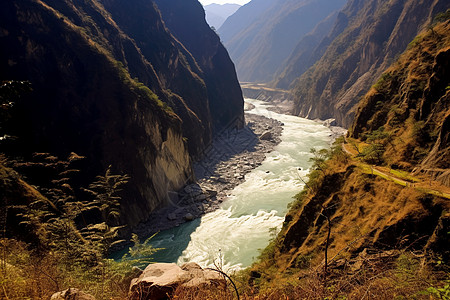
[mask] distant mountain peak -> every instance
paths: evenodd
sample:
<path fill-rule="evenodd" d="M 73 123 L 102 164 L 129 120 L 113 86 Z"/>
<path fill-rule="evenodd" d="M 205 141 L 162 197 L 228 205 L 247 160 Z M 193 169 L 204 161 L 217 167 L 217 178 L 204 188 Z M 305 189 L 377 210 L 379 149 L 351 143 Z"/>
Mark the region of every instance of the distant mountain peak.
<path fill-rule="evenodd" d="M 204 6 L 205 11 L 206 15 L 206 20 L 210 26 L 216 27 L 216 29 L 220 28 L 227 18 L 236 12 L 241 6 L 241 5 L 233 3 L 229 3 L 223 4 L 212 3 Z"/>

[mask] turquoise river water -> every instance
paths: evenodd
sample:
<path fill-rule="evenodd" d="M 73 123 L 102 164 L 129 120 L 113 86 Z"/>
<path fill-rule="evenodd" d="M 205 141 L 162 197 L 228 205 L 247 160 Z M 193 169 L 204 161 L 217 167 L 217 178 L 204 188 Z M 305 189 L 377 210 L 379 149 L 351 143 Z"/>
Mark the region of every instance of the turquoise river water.
<path fill-rule="evenodd" d="M 218 210 L 207 214 L 201 218 L 181 225 L 175 228 L 161 232 L 153 238 L 151 243 L 154 247 L 165 248 L 154 255 L 153 260 L 157 262 L 176 262 L 180 264 L 187 262 L 195 262 L 203 266 L 211 266 L 221 255 L 225 270 L 244 268 L 250 265 L 259 254 L 260 250 L 267 246 L 275 231 L 280 229 L 287 211 L 287 204 L 293 201 L 293 196 L 303 189 L 303 183 L 300 177 L 306 180 L 310 164 L 310 148 L 328 148 L 331 140 L 331 131 L 320 123 L 299 117 L 281 114 L 266 110 L 269 104 L 261 101 L 250 99 L 244 99 L 256 107 L 247 113 L 257 114 L 276 119 L 284 123 L 280 144 L 276 146 L 275 150 L 267 154 L 263 163 L 245 176 L 245 182 L 236 187 Z"/>

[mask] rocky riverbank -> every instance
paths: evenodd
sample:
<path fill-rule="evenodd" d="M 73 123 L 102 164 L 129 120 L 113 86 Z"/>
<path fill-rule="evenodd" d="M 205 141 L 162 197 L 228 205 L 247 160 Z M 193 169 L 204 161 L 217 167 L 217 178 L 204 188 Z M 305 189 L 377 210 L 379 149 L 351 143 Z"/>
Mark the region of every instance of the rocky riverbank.
<path fill-rule="evenodd" d="M 206 213 L 216 210 L 222 202 L 226 200 L 227 196 L 233 188 L 245 180 L 245 175 L 262 163 L 265 158 L 265 154 L 271 152 L 277 144 L 281 143 L 282 123 L 276 120 L 253 114 L 246 114 L 246 126 L 242 129 L 225 130 L 215 138 L 212 144 L 204 153 L 204 157 L 201 161 L 194 163 L 194 168 L 197 179 L 197 183 L 185 186 L 181 191 L 169 193 L 171 203 L 166 207 L 152 213 L 148 222 L 139 225 L 134 231 L 140 236 L 148 236 L 156 232 L 174 227 L 199 217 Z"/>

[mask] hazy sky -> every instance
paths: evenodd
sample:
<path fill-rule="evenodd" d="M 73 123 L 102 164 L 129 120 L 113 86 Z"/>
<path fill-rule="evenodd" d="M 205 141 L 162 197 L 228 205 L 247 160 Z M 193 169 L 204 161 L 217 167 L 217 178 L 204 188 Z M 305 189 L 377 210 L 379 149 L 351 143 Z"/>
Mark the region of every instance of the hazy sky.
<path fill-rule="evenodd" d="M 202 3 L 202 5 L 207 5 L 213 3 L 221 4 L 232 3 L 236 3 L 242 5 L 247 3 L 251 1 L 249 0 L 199 0 L 200 3 Z"/>

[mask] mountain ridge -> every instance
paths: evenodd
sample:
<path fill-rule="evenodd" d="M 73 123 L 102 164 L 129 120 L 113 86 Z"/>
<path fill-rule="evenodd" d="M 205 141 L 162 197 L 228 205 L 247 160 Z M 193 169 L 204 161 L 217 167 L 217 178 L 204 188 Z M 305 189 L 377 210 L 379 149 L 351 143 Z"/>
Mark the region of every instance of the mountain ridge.
<path fill-rule="evenodd" d="M 286 1 L 265 2 L 261 1 L 253 3 L 253 1 L 239 9 L 235 14 L 226 21 L 219 30 L 219 34 L 237 66 L 237 71 L 240 81 L 265 82 L 271 81 L 274 75 L 289 56 L 300 39 L 307 34 L 319 23 L 344 5 L 345 1 L 311 0 L 290 0 Z"/>
<path fill-rule="evenodd" d="M 205 11 L 206 15 L 206 20 L 209 25 L 214 27 L 217 31 L 221 27 L 228 17 L 235 13 L 242 5 L 232 3 L 228 3 L 222 4 L 213 3 L 204 6 Z"/>
<path fill-rule="evenodd" d="M 346 7 L 341 11 L 338 21 L 344 25 L 335 27 L 345 27 L 342 32 L 338 31 L 330 35 L 333 39 L 322 57 L 306 72 L 298 80 L 294 90 L 296 103 L 294 113 L 303 117 L 327 119 L 335 118 L 340 125 L 349 126 L 355 111 L 355 105 L 383 70 L 387 68 L 394 58 L 405 49 L 409 41 L 423 29 L 430 24 L 434 15 L 448 8 L 448 2 L 436 0 L 430 2 L 424 1 L 418 3 L 411 1 L 404 3 L 400 1 L 395 1 L 388 3 L 373 1 L 363 3 L 359 1 L 353 0 L 348 2 Z"/>

